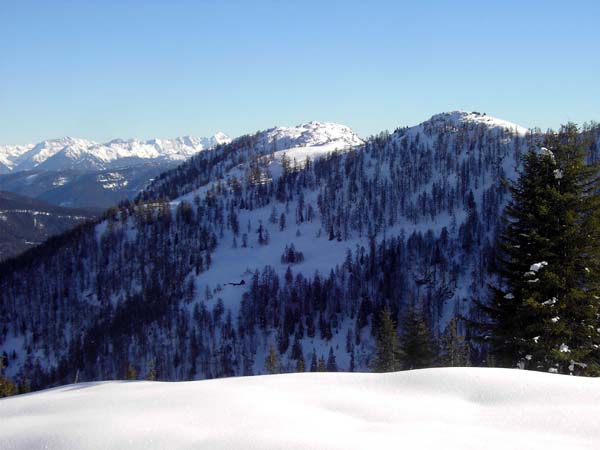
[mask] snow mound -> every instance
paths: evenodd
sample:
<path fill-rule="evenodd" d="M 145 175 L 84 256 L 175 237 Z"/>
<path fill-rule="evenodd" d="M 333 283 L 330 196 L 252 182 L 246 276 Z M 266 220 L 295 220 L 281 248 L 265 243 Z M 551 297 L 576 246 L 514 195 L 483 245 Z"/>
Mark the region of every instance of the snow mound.
<path fill-rule="evenodd" d="M 503 369 L 454 368 L 379 374 L 325 373 L 251 377 L 180 383 L 122 382 L 82 383 L 0 400 L 0 433 L 3 449 L 45 448 L 62 449 L 113 448 L 300 449 L 385 449 L 389 448 L 450 449 L 600 449 L 600 428 L 596 425 L 600 410 L 600 380 Z"/>

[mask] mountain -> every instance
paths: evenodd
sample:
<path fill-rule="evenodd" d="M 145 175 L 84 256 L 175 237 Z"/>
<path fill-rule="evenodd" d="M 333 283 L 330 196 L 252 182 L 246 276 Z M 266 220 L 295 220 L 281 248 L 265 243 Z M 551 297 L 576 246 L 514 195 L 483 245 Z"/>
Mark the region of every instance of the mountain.
<path fill-rule="evenodd" d="M 4 145 L 0 147 L 0 173 L 9 172 L 14 168 L 15 162 L 19 160 L 20 156 L 32 149 L 35 146 L 31 145 Z"/>
<path fill-rule="evenodd" d="M 223 133 L 218 133 L 209 138 L 183 137 L 174 139 L 130 140 L 115 140 L 102 144 L 82 139 L 66 138 L 44 141 L 36 145 L 22 146 L 0 146 L 0 190 L 8 191 L 42 200 L 59 206 L 74 207 L 108 208 L 122 200 L 133 198 L 155 177 L 162 172 L 179 164 L 187 158 L 203 150 L 228 143 L 232 140 Z"/>
<path fill-rule="evenodd" d="M 54 238 L 28 254 L 0 265 L 0 349 L 7 353 L 7 373 L 16 379 L 28 379 L 37 388 L 78 380 L 121 379 L 130 365 L 144 377 L 153 366 L 161 380 L 182 380 L 265 373 L 265 358 L 272 345 L 284 372 L 303 366 L 308 370 L 321 359 L 340 370 L 370 370 L 380 310 L 388 306 L 401 333 L 403 320 L 415 306 L 435 338 L 440 338 L 452 317 L 472 315 L 471 300 L 485 298 L 495 272 L 496 235 L 501 227 L 500 214 L 509 196 L 502 179 L 515 177 L 522 152 L 539 146 L 543 135 L 480 113 L 453 112 L 440 114 L 416 126 L 383 133 L 363 141 L 346 126 L 315 122 L 289 128 L 275 128 L 235 139 L 230 143 L 197 153 L 182 164 L 156 177 L 136 198 L 108 211 L 101 219 Z M 472 363 L 483 363 L 476 345 L 471 351 Z M 590 146 L 590 158 L 598 159 L 597 147 Z M 586 132 L 600 138 L 597 127 Z M 458 332 L 469 335 L 462 325 Z"/>
<path fill-rule="evenodd" d="M 510 449 L 597 449 L 600 445 L 600 432 L 596 423 L 600 410 L 600 389 L 596 379 L 560 376 L 529 371 L 480 368 L 439 368 L 383 374 L 347 374 L 331 373 L 278 375 L 180 383 L 124 382 L 79 383 L 41 392 L 0 400 L 0 420 L 2 424 L 2 449 L 13 450 L 50 447 L 57 450 L 112 448 L 142 449 L 153 448 L 185 449 L 194 448 L 227 449 L 390 449 L 456 450 L 471 449 L 501 450 Z"/>
<path fill-rule="evenodd" d="M 153 161 L 182 161 L 200 151 L 222 144 L 228 143 L 232 139 L 220 132 L 209 138 L 183 137 L 172 139 L 154 139 L 143 141 L 135 139 L 124 140 L 118 139 L 102 144 L 87 140 L 68 137 L 44 141 L 35 145 L 17 146 L 0 146 L 0 162 L 12 172 L 16 172 L 35 169 L 40 170 L 101 170 L 118 168 L 126 165 L 131 167 L 132 163 L 145 163 Z"/>
<path fill-rule="evenodd" d="M 41 201 L 7 192 L 0 191 L 0 261 L 16 255 L 41 243 L 49 237 L 60 233 L 99 215 L 100 211 L 84 209 L 70 209 L 58 207 Z"/>

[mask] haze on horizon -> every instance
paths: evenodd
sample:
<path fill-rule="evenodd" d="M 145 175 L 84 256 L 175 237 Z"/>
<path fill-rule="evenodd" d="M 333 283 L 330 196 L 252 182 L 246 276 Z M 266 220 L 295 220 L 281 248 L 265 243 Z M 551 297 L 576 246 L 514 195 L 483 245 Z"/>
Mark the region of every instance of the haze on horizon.
<path fill-rule="evenodd" d="M 567 121 L 582 122 L 600 119 L 600 60 L 595 57 L 600 40 L 596 21 L 600 14 L 600 3 L 590 0 L 521 2 L 506 0 L 501 6 L 474 1 L 448 2 L 341 1 L 292 3 L 271 1 L 160 1 L 44 2 L 27 0 L 0 5 L 0 144 L 23 144 L 66 135 L 102 141 L 120 137 L 172 137 L 186 135 L 209 136 L 220 130 L 235 136 L 278 125 L 293 125 L 312 120 L 338 122 L 348 125 L 364 136 L 405 125 L 414 125 L 439 112 L 459 109 L 479 111 L 529 127 L 554 128 Z"/>

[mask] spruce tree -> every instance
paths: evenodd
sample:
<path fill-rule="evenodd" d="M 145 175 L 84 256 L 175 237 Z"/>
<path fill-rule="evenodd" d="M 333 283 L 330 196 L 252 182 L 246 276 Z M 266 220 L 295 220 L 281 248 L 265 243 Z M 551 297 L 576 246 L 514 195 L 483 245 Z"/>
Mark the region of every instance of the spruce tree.
<path fill-rule="evenodd" d="M 4 363 L 4 358 L 0 355 L 0 398 L 15 395 L 17 392 L 17 386 L 7 377 L 3 376 L 3 370 L 6 366 Z"/>
<path fill-rule="evenodd" d="M 450 320 L 441 337 L 441 352 L 439 360 L 442 366 L 449 367 L 465 367 L 470 365 L 470 348 L 468 343 L 463 336 L 458 333 L 458 319 L 455 317 Z"/>
<path fill-rule="evenodd" d="M 478 305 L 491 321 L 482 327 L 494 359 L 500 366 L 517 367 L 561 373 L 598 374 L 600 335 L 599 329 L 600 297 L 600 186 L 597 175 L 598 167 L 585 164 L 585 145 L 575 125 L 568 125 L 561 128 L 560 132 L 547 134 L 545 143 L 550 149 L 530 150 L 524 158 L 523 168 L 518 179 L 510 188 L 512 199 L 505 211 L 505 231 L 501 234 L 499 265 L 500 285 L 494 288 L 492 302 Z"/>
<path fill-rule="evenodd" d="M 265 360 L 265 369 L 268 374 L 275 374 L 279 372 L 279 360 L 277 354 L 273 345 L 271 344 L 269 347 L 268 355 Z"/>
<path fill-rule="evenodd" d="M 330 347 L 329 356 L 328 354 L 327 364 L 326 368 L 328 372 L 337 372 L 338 368 L 335 355 L 332 347 Z"/>
<path fill-rule="evenodd" d="M 391 372 L 401 370 L 401 359 L 403 355 L 400 349 L 395 325 L 391 317 L 390 311 L 387 307 L 381 310 L 380 315 L 379 325 L 376 337 L 376 352 L 371 365 L 374 372 Z"/>
<path fill-rule="evenodd" d="M 137 378 L 137 371 L 134 365 L 130 363 L 127 368 L 126 373 L 126 379 L 129 380 L 136 380 Z"/>
<path fill-rule="evenodd" d="M 147 373 L 146 380 L 151 381 L 156 381 L 157 379 L 157 374 L 155 366 L 155 362 L 153 358 L 149 360 Z"/>
<path fill-rule="evenodd" d="M 321 355 L 318 360 L 317 367 L 317 372 L 325 372 L 327 371 L 326 362 L 323 356 Z"/>
<path fill-rule="evenodd" d="M 402 322 L 402 331 L 400 337 L 400 348 L 402 352 L 401 362 L 404 369 L 414 369 L 432 367 L 435 359 L 433 343 L 433 338 L 420 310 L 410 306 L 405 313 Z"/>

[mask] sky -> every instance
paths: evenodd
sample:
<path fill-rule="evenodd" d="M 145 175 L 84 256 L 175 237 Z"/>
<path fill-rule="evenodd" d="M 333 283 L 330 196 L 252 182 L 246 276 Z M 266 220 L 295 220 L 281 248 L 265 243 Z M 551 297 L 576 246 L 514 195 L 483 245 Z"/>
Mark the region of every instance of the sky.
<path fill-rule="evenodd" d="M 600 4 L 597 0 L 411 1 L 352 0 L 290 1 L 247 0 L 143 1 L 0 0 L 0 144 L 31 143 L 67 135 L 103 141 L 115 138 L 172 137 L 186 135 L 206 136 L 222 131 L 235 136 L 280 125 L 293 125 L 313 120 L 346 123 L 362 136 L 420 123 L 436 113 L 460 109 L 479 111 L 529 127 L 554 128 L 565 122 L 600 121 Z"/>

